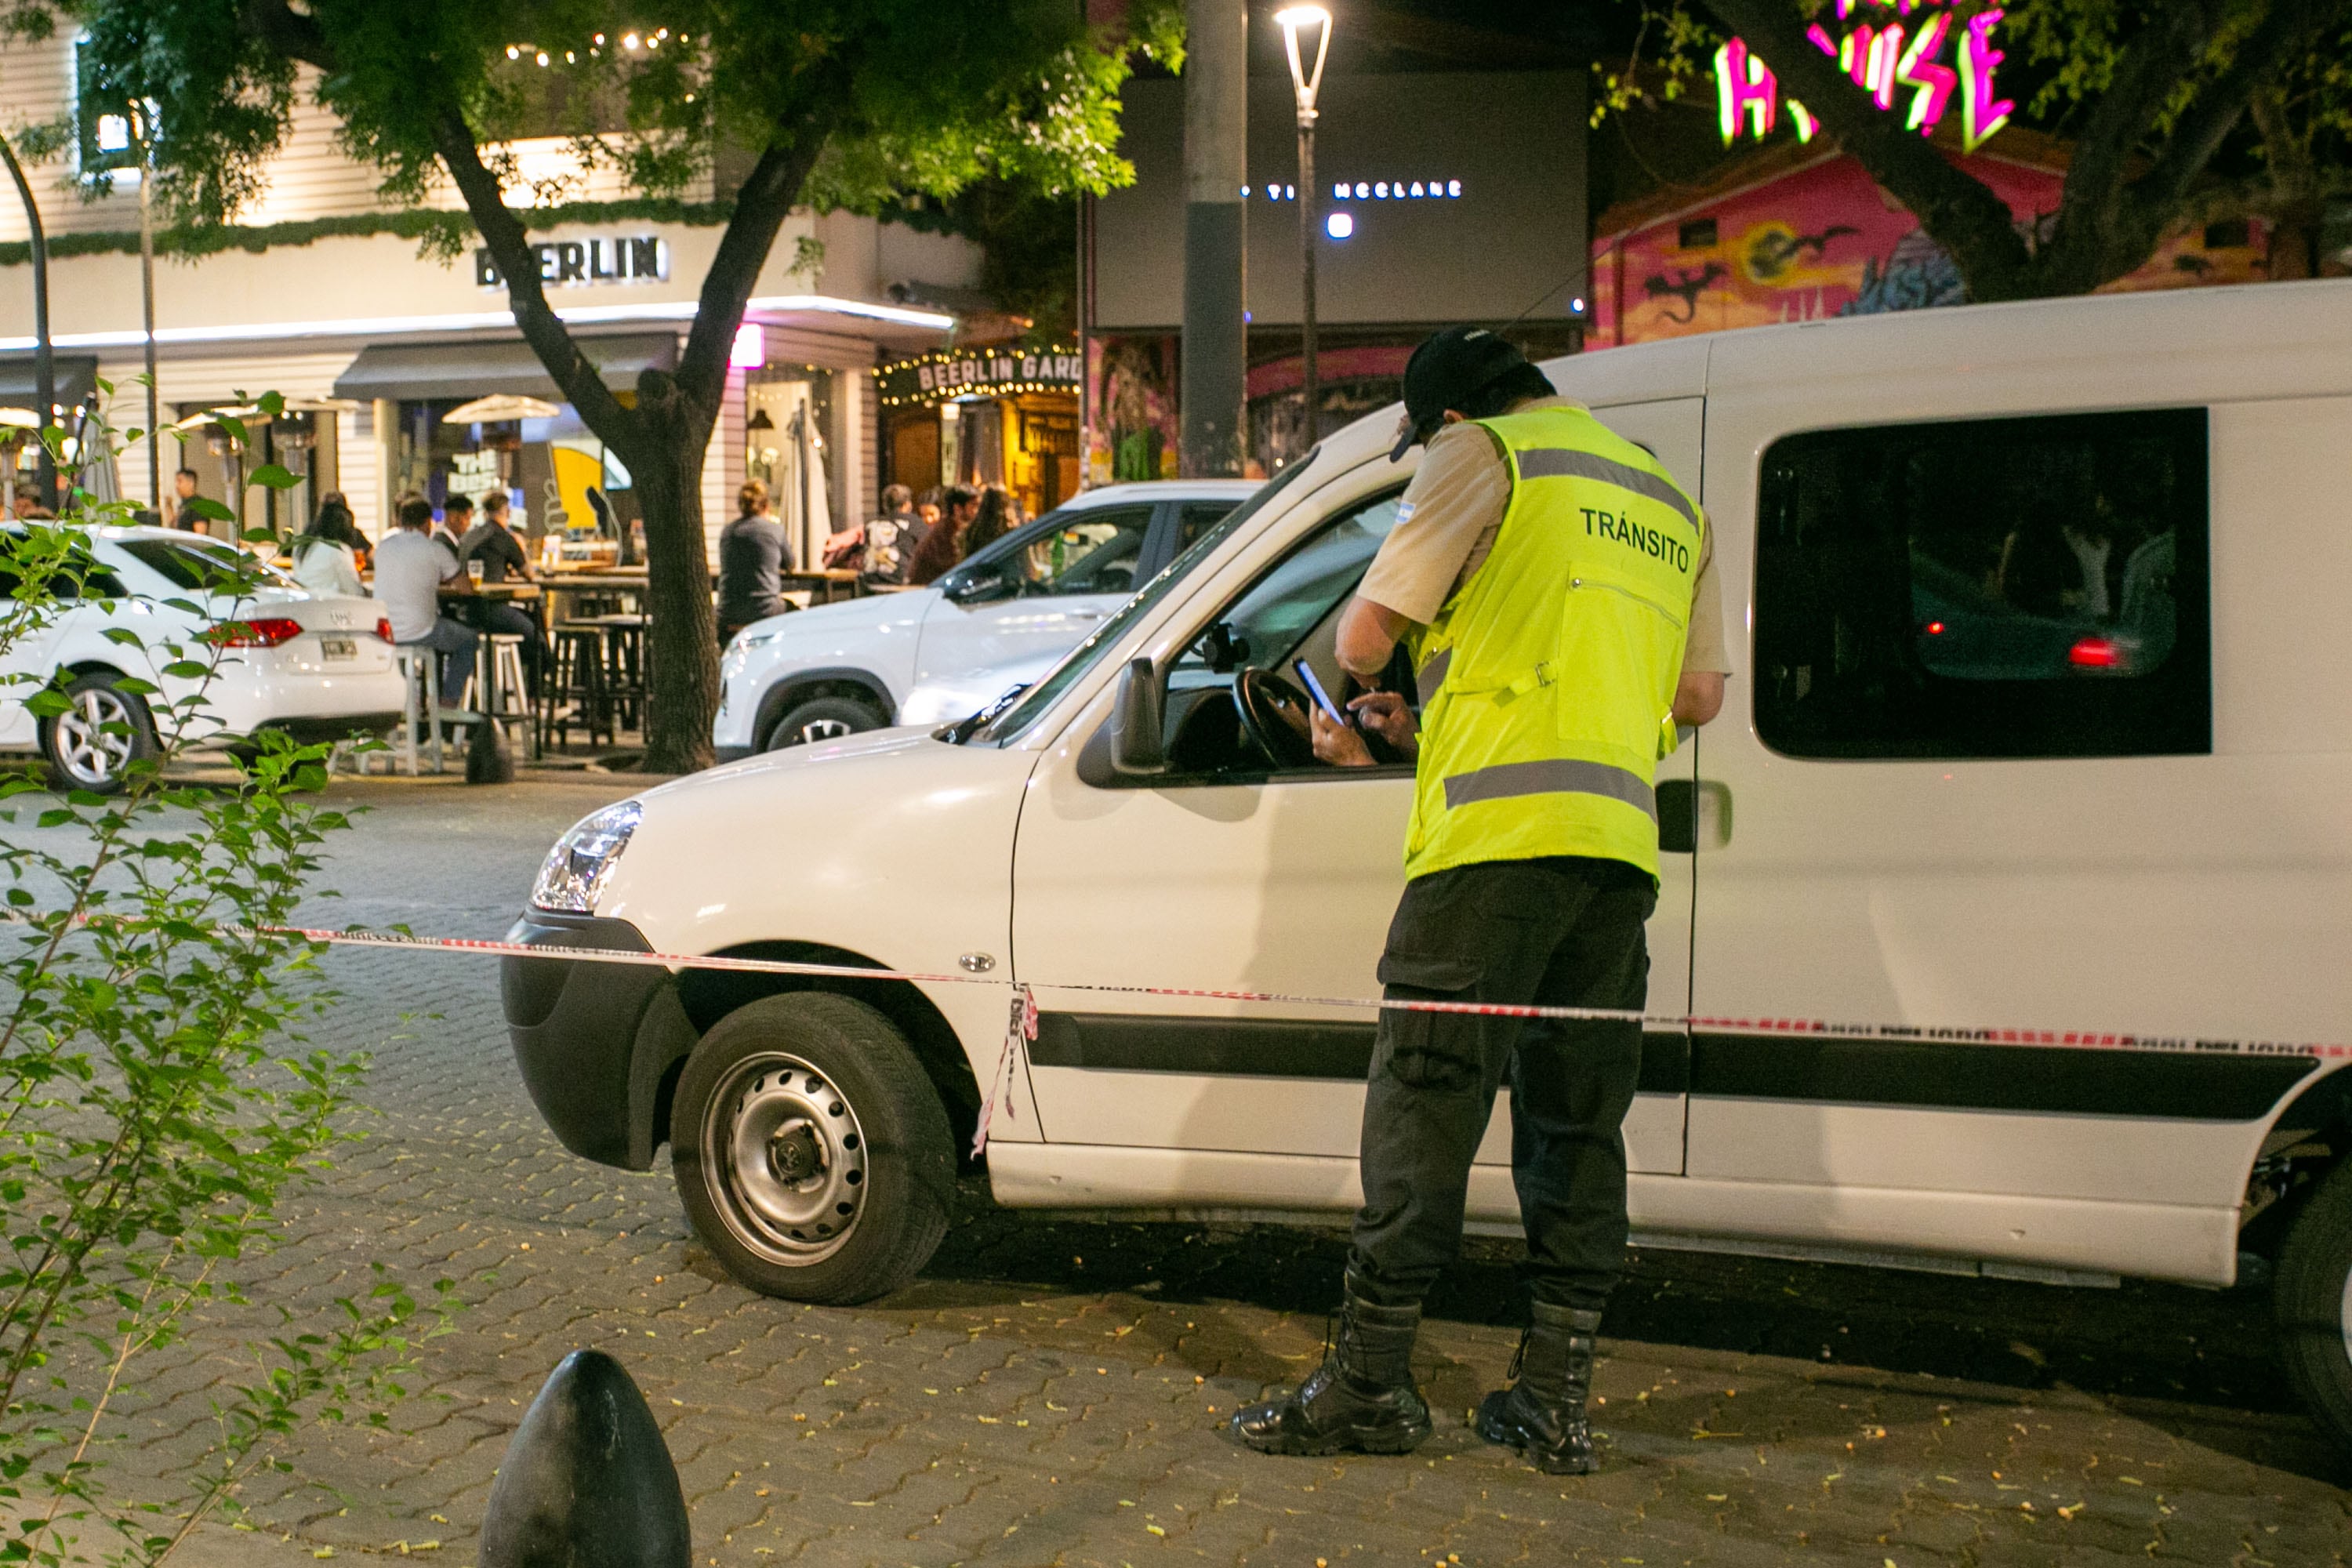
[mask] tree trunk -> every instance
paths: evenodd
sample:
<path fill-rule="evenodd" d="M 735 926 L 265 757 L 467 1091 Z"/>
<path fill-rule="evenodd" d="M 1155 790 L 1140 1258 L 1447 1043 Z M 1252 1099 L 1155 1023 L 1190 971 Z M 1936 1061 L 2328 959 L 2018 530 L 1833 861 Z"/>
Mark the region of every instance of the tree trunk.
<path fill-rule="evenodd" d="M 646 635 L 647 699 L 645 721 L 645 771 L 681 774 L 709 766 L 719 688 L 716 631 L 701 494 L 704 458 L 713 418 L 697 409 L 666 373 L 652 372 L 641 377 L 637 410 L 649 428 L 650 441 L 643 451 L 625 451 L 646 528 L 649 626 Z"/>
<path fill-rule="evenodd" d="M 2254 93 L 2249 107 L 2262 140 L 2272 188 L 2268 275 L 2273 281 L 2317 277 L 2325 204 L 2308 135 L 2299 133 L 2283 94 L 2273 86 Z"/>

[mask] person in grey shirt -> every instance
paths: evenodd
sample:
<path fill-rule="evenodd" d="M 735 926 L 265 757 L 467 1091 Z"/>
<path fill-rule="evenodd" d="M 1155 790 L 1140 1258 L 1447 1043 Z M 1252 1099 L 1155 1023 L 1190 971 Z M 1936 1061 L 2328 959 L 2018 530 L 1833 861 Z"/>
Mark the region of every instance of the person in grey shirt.
<path fill-rule="evenodd" d="M 719 576 L 718 601 L 719 635 L 722 646 L 745 626 L 795 607 L 782 597 L 782 575 L 795 566 L 785 529 L 769 515 L 769 494 L 765 485 L 757 479 L 747 481 L 739 490 L 739 515 L 720 531 L 718 548 Z"/>

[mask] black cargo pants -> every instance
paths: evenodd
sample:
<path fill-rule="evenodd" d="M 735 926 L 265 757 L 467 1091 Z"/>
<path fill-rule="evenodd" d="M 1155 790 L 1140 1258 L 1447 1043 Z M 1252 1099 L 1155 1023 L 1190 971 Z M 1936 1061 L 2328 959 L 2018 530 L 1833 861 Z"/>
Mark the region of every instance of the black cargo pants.
<path fill-rule="evenodd" d="M 1383 1012 L 1370 1070 L 1359 1157 L 1365 1201 L 1355 1223 L 1349 1271 L 1378 1305 L 1418 1304 L 1459 1248 L 1470 1166 L 1503 1082 L 1510 1084 L 1514 1175 L 1528 1241 L 1527 1282 L 1537 1300 L 1599 1310 L 1622 1270 L 1628 1229 L 1622 1122 L 1639 1081 L 1643 1035 L 1638 1022 L 1528 1020 L 1449 1014 Z M 1410 881 L 1392 921 L 1379 972 L 1388 997 L 1633 1009 L 1644 1005 L 1648 965 L 1643 925 L 1656 903 L 1654 883 L 1635 866 L 1610 859 L 1557 858 L 1469 864 Z"/>

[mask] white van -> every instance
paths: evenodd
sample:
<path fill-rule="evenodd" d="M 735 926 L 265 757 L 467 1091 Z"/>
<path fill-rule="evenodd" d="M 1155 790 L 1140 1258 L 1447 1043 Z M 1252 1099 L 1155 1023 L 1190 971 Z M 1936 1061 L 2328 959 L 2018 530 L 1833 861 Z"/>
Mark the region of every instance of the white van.
<path fill-rule="evenodd" d="M 1700 492 L 1714 521 L 1736 665 L 1723 717 L 1664 764 L 1656 801 L 1668 855 L 1650 940 L 1653 1013 L 1918 1026 L 1918 1037 L 1657 1028 L 1627 1125 L 1633 1226 L 1644 1240 L 2094 1285 L 2128 1275 L 2221 1287 L 2273 1259 L 2290 1364 L 2320 1420 L 2352 1436 L 2352 1080 L 2309 1044 L 2352 1037 L 2352 688 L 2337 628 L 2352 596 L 2352 282 L 2320 282 L 1948 310 L 1727 332 L 1554 362 L 1550 376 Z M 582 823 L 553 851 L 515 935 L 534 944 L 764 957 L 1029 983 L 1044 1015 L 990 1131 L 986 1174 L 1004 1204 L 1132 1212 L 1342 1216 L 1358 1203 L 1355 1150 L 1372 1025 L 1362 1011 L 1061 986 L 1160 987 L 1366 998 L 1400 882 L 1409 771 L 1303 768 L 1234 703 L 1235 672 L 1307 658 L 1330 683 L 1333 617 L 1393 519 L 1412 461 L 1389 463 L 1393 410 L 1332 437 L 1149 584 L 1042 681 L 983 721 L 796 748 L 663 786 Z M 568 1147 L 641 1170 L 667 1140 L 688 1211 L 719 1259 L 752 1288 L 801 1300 L 856 1300 L 906 1280 L 942 1233 L 954 1169 L 1005 1042 L 1002 984 L 834 980 L 509 960 L 506 1012 L 530 1090 Z M 1505 1118 L 1496 1117 L 1470 1185 L 1474 1223 L 1515 1223 Z M 2091 1029 L 2197 1049 L 2064 1045 Z M 1970 1037 L 2000 1026 L 2054 1032 L 2048 1045 Z"/>

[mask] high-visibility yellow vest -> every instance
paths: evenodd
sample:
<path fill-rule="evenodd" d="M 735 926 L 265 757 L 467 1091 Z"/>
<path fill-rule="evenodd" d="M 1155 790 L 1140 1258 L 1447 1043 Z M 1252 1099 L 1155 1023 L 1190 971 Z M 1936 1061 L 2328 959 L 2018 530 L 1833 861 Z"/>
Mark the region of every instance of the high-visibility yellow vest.
<path fill-rule="evenodd" d="M 1702 513 L 1649 452 L 1616 436 L 1582 408 L 1538 408 L 1479 422 L 1496 437 L 1510 467 L 1511 498 L 1488 558 L 1413 641 L 1423 711 L 1414 809 L 1405 853 L 1408 878 L 1475 862 L 1560 856 L 1617 858 L 1658 874 L 1654 764 L 1675 743 L 1672 713 L 1706 527 Z"/>

